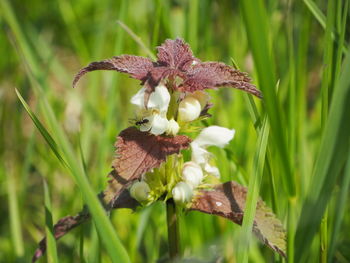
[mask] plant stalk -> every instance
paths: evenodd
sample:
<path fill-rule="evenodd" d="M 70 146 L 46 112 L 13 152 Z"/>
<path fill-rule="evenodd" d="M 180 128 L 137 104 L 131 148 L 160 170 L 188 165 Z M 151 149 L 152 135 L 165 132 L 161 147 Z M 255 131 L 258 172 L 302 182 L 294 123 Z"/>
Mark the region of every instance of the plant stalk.
<path fill-rule="evenodd" d="M 173 199 L 170 199 L 166 201 L 167 220 L 168 236 L 168 240 L 169 252 L 170 260 L 173 261 L 179 258 L 180 244 L 180 240 L 178 222 L 178 216 L 176 212 L 176 207 L 175 203 Z"/>

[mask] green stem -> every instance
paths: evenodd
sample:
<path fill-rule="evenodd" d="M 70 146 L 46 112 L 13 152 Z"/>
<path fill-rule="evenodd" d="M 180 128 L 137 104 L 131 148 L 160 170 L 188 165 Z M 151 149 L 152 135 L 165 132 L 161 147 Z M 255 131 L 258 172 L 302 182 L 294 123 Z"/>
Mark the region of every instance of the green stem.
<path fill-rule="evenodd" d="M 167 217 L 168 238 L 169 253 L 170 259 L 172 261 L 173 261 L 178 258 L 179 258 L 180 244 L 179 240 L 180 242 L 178 223 L 178 216 L 176 212 L 176 208 L 175 203 L 173 199 L 169 199 L 166 203 Z"/>

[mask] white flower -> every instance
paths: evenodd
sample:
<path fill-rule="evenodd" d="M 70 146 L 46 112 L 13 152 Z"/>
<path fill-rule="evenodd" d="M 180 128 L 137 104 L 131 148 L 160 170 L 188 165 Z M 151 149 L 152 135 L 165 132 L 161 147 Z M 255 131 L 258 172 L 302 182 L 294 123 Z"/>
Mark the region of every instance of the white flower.
<path fill-rule="evenodd" d="M 129 191 L 130 191 L 130 195 L 135 199 L 140 202 L 145 201 L 147 200 L 150 190 L 150 189 L 147 183 L 143 181 L 136 181 L 131 187 Z"/>
<path fill-rule="evenodd" d="M 201 110 L 201 105 L 199 101 L 195 98 L 191 96 L 187 96 L 180 102 L 178 110 L 178 120 L 185 122 L 189 122 L 194 120 L 198 118 L 200 116 Z"/>
<path fill-rule="evenodd" d="M 138 111 L 137 115 L 141 117 L 142 120 L 148 120 L 140 125 L 140 131 L 150 131 L 151 134 L 158 135 L 163 134 L 167 129 L 169 125 L 169 121 L 167 120 L 166 115 L 170 101 L 170 95 L 166 86 L 161 84 L 154 88 L 156 89 L 150 95 L 146 108 L 144 104 L 144 101 L 146 90 L 145 86 L 137 92 L 131 99 L 131 103 L 138 106 Z"/>
<path fill-rule="evenodd" d="M 194 188 L 198 186 L 202 181 L 203 177 L 203 173 L 201 168 L 197 163 L 190 161 L 192 162 L 186 162 L 183 167 L 182 172 L 182 177 L 184 181 Z"/>
<path fill-rule="evenodd" d="M 156 109 L 160 111 L 158 112 L 166 112 L 168 108 L 170 101 L 170 95 L 167 88 L 163 85 L 161 84 L 156 87 L 155 88 L 154 92 L 151 93 L 147 104 L 147 109 Z M 141 109 L 145 109 L 144 100 L 146 89 L 147 88 L 143 87 L 131 98 L 131 103 L 137 106 Z"/>
<path fill-rule="evenodd" d="M 191 186 L 185 182 L 178 182 L 172 190 L 172 194 L 173 198 L 176 203 L 186 203 L 191 201 L 193 195 L 193 191 Z"/>
<path fill-rule="evenodd" d="M 180 128 L 178 123 L 172 118 L 168 123 L 168 126 L 166 130 L 166 133 L 169 135 L 175 136 L 179 131 Z"/>
<path fill-rule="evenodd" d="M 191 144 L 192 154 L 192 162 L 194 162 L 201 166 L 201 167 L 206 173 L 214 176 L 219 177 L 220 173 L 218 168 L 209 164 L 212 154 L 205 149 L 209 146 L 214 146 L 223 147 L 227 144 L 233 139 L 235 132 L 232 128 L 232 130 L 222 127 L 216 126 L 210 126 L 203 129 L 197 137 Z"/>
<path fill-rule="evenodd" d="M 225 146 L 225 145 L 229 143 L 229 141 L 233 139 L 235 132 L 235 130 L 231 130 L 223 127 L 217 126 L 210 126 L 208 127 L 203 129 L 197 137 L 193 142 L 194 143 L 201 147 L 213 146 L 217 146 L 221 148 Z"/>

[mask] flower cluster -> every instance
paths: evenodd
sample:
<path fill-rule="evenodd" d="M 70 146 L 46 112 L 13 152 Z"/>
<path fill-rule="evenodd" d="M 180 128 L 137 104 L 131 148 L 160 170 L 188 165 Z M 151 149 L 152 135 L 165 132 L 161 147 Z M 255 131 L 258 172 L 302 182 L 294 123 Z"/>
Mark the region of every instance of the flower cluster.
<path fill-rule="evenodd" d="M 260 92 L 251 83 L 246 74 L 222 63 L 214 62 L 202 62 L 193 56 L 189 46 L 180 39 L 175 40 L 167 40 L 162 46 L 158 47 L 158 60 L 154 62 L 146 58 L 127 55 L 116 57 L 102 61 L 92 63 L 78 73 L 73 83 L 74 86 L 83 74 L 95 70 L 115 70 L 126 73 L 132 77 L 141 80 L 142 88 L 131 98 L 131 102 L 135 107 L 135 125 L 138 129 L 132 130 L 133 136 L 142 137 L 146 134 L 160 138 L 173 138 L 173 143 L 177 144 L 178 134 L 185 134 L 198 128 L 197 121 L 209 116 L 207 112 L 211 106 L 210 97 L 204 90 L 209 89 L 214 89 L 221 86 L 229 86 L 243 90 L 261 98 Z M 125 185 L 129 187 L 130 193 L 137 201 L 144 203 L 150 203 L 157 200 L 165 195 L 166 199 L 172 198 L 178 203 L 189 203 L 196 189 L 201 186 L 207 177 L 212 176 L 219 177 L 219 169 L 211 164 L 212 157 L 206 147 L 213 146 L 223 147 L 234 137 L 234 130 L 216 126 L 211 126 L 203 129 L 195 139 L 189 143 L 191 150 L 191 160 L 184 160 L 181 155 L 177 158 L 167 158 L 166 147 L 157 150 L 163 153 L 162 160 L 154 167 L 150 165 L 152 158 L 137 165 L 144 168 L 139 170 L 136 174 L 125 173 L 125 170 L 117 167 L 136 165 L 137 159 L 133 164 L 125 165 L 125 162 L 131 162 L 122 157 L 118 159 L 113 167 L 117 170 L 117 176 L 123 177 L 126 181 Z M 126 156 L 131 157 L 131 145 L 120 145 L 116 153 L 121 156 L 125 155 L 124 148 L 129 152 Z M 152 153 L 146 151 L 147 145 L 134 150 L 137 156 L 144 154 L 152 156 L 156 154 L 154 148 Z M 120 138 L 129 143 L 131 138 Z M 174 168 L 161 168 L 168 165 Z M 180 154 L 180 148 L 175 151 Z"/>

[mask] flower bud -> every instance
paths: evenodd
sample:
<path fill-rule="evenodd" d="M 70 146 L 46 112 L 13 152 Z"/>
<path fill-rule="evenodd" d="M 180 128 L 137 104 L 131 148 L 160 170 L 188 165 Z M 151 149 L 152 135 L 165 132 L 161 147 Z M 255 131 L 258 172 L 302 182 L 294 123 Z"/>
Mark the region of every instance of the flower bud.
<path fill-rule="evenodd" d="M 175 136 L 179 131 L 180 128 L 177 122 L 173 119 L 172 119 L 168 122 L 168 126 L 166 132 L 169 135 Z"/>
<path fill-rule="evenodd" d="M 198 186 L 202 181 L 203 177 L 203 173 L 201 168 L 197 163 L 193 162 L 186 162 L 183 167 L 182 172 L 182 177 L 184 181 L 194 188 Z"/>
<path fill-rule="evenodd" d="M 147 200 L 150 190 L 150 189 L 147 183 L 143 181 L 138 181 L 134 183 L 129 190 L 130 191 L 130 195 L 136 200 L 140 202 L 145 201 Z"/>
<path fill-rule="evenodd" d="M 208 163 L 207 162 L 204 166 L 204 171 L 208 174 L 212 175 L 218 178 L 220 177 L 220 172 L 218 168 L 214 166 L 212 166 Z"/>
<path fill-rule="evenodd" d="M 191 201 L 193 194 L 193 193 L 192 189 L 190 185 L 184 182 L 178 182 L 172 190 L 172 194 L 173 198 L 176 203 L 186 203 Z"/>
<path fill-rule="evenodd" d="M 223 127 L 215 126 L 210 126 L 208 127 L 203 129 L 197 137 L 193 142 L 199 146 L 200 147 L 214 146 L 223 147 L 227 144 L 229 143 L 229 141 L 233 139 L 235 132 L 235 130 L 231 130 Z"/>
<path fill-rule="evenodd" d="M 178 118 L 179 120 L 184 122 L 188 122 L 192 121 L 196 119 L 200 116 L 201 110 L 201 105 L 199 101 L 196 98 L 189 96 L 185 98 L 180 102 L 178 112 Z"/>

